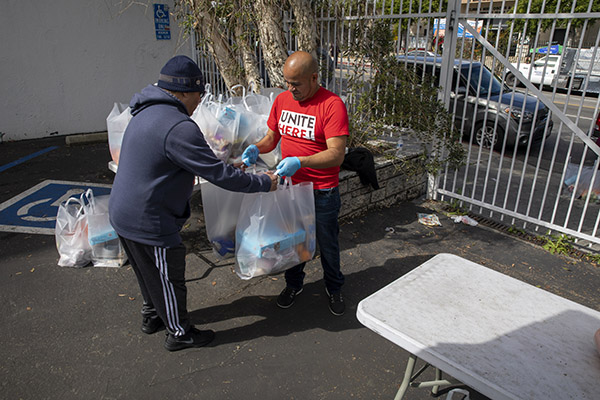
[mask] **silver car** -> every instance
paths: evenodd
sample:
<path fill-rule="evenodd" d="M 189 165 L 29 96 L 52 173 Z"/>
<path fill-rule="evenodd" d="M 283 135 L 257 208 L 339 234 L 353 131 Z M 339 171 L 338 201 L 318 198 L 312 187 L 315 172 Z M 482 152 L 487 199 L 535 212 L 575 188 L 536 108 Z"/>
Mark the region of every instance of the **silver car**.
<path fill-rule="evenodd" d="M 550 135 L 553 127 L 553 122 L 549 110 L 537 97 L 514 91 L 495 77 L 490 70 L 481 63 L 456 59 L 454 63 L 451 92 L 450 110 L 454 113 L 455 126 L 461 130 L 464 138 L 468 139 L 473 132 L 474 141 L 481 146 L 490 147 L 500 149 L 505 141 L 510 146 L 520 146 L 525 145 L 531 140 L 539 140 Z M 423 72 L 435 76 L 435 85 L 439 84 L 442 57 L 425 57 L 397 56 L 397 60 L 404 63 L 407 67 L 414 68 L 420 76 Z"/>

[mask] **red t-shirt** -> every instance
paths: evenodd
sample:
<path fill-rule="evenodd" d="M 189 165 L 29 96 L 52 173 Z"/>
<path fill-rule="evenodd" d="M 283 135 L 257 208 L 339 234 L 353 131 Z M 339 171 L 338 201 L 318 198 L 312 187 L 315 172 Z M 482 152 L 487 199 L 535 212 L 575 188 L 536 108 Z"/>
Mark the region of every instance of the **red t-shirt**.
<path fill-rule="evenodd" d="M 342 100 L 335 94 L 325 89 L 320 87 L 313 97 L 305 101 L 299 102 L 293 99 L 291 92 L 287 91 L 277 96 L 272 107 L 268 121 L 268 126 L 276 135 L 276 139 L 281 139 L 281 146 L 282 158 L 293 156 L 309 156 L 327 149 L 326 139 L 337 136 L 349 135 L 347 108 Z M 310 181 L 315 189 L 325 189 L 337 187 L 339 183 L 339 167 L 331 167 L 323 169 L 315 169 L 302 167 L 291 177 L 294 184 Z"/>

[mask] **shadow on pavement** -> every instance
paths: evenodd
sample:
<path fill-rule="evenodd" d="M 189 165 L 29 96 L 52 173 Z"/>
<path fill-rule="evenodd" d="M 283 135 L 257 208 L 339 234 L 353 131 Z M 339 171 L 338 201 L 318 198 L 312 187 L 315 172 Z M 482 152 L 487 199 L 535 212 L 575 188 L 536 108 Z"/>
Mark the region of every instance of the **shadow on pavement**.
<path fill-rule="evenodd" d="M 329 312 L 322 279 L 305 284 L 303 292 L 297 296 L 294 305 L 288 309 L 281 309 L 276 304 L 276 296 L 246 296 L 226 304 L 222 304 L 193 311 L 190 314 L 193 324 L 208 325 L 223 321 L 239 319 L 251 316 L 261 317 L 261 319 L 248 325 L 239 326 L 224 330 L 218 331 L 214 342 L 208 345 L 213 347 L 226 344 L 244 342 L 266 336 L 276 337 L 292 335 L 317 328 L 332 332 L 363 328 L 355 316 L 358 302 L 416 267 L 431 257 L 431 255 L 388 259 L 383 266 L 376 266 L 346 275 L 346 283 L 344 287 L 344 296 L 346 303 L 346 311 L 343 317 L 335 317 Z"/>

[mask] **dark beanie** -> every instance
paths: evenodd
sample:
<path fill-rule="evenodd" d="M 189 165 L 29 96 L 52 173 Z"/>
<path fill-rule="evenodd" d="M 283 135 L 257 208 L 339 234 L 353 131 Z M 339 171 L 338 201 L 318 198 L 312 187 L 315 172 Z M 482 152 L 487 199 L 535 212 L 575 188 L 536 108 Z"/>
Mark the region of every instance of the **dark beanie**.
<path fill-rule="evenodd" d="M 183 55 L 172 57 L 164 66 L 160 72 L 158 83 L 158 87 L 172 91 L 181 92 L 199 92 L 204 93 L 205 82 L 202 73 L 196 63 L 188 57 Z"/>

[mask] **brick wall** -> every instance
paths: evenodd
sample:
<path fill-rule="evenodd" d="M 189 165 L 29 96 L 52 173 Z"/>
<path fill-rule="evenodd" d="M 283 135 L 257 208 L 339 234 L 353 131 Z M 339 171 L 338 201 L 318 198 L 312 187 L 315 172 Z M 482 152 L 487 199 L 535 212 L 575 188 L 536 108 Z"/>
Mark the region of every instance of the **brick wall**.
<path fill-rule="evenodd" d="M 360 178 L 356 172 L 343 170 L 340 173 L 340 180 L 339 185 L 342 205 L 339 218 L 350 217 L 375 208 L 388 207 L 396 203 L 414 199 L 426 193 L 427 181 L 427 174 L 409 176 L 400 168 L 398 163 L 381 156 L 375 158 L 375 166 L 380 189 L 375 190 L 369 185 L 364 185 L 360 182 Z M 417 153 L 404 155 L 405 159 L 416 158 Z"/>

